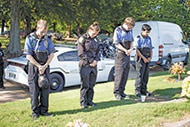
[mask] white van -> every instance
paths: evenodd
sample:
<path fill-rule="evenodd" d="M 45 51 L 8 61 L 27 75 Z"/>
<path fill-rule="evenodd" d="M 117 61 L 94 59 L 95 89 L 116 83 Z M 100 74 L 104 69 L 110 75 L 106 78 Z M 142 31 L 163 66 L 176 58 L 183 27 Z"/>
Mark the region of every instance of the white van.
<path fill-rule="evenodd" d="M 142 22 L 136 22 L 134 27 L 133 30 L 134 37 L 135 37 L 141 33 L 141 29 L 143 24 L 147 24 L 151 26 L 152 29 L 149 35 L 151 37 L 153 45 L 153 53 L 152 60 L 150 64 L 152 66 L 156 65 L 160 65 L 165 69 L 169 69 L 172 63 L 180 62 L 184 62 L 184 65 L 188 64 L 189 50 L 189 48 L 187 42 L 183 41 L 184 37 L 182 30 L 179 25 L 173 23 L 160 21 L 144 21 Z M 135 50 L 134 49 L 131 55 L 131 63 L 135 68 L 135 63 L 134 58 L 135 54 Z"/>

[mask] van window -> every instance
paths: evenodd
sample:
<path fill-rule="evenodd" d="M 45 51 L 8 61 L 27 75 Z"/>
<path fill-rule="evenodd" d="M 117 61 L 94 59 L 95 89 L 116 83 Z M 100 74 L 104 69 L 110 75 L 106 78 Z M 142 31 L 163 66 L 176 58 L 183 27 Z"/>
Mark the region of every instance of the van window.
<path fill-rule="evenodd" d="M 174 24 L 170 25 L 172 24 L 167 24 L 163 25 L 160 25 L 162 31 L 161 33 L 163 38 L 162 39 L 164 40 L 162 40 L 164 44 L 171 45 L 175 44 L 174 43 L 174 42 L 177 43 L 181 43 L 182 38 L 182 34 L 178 34 L 181 32 L 178 27 L 173 25 Z"/>

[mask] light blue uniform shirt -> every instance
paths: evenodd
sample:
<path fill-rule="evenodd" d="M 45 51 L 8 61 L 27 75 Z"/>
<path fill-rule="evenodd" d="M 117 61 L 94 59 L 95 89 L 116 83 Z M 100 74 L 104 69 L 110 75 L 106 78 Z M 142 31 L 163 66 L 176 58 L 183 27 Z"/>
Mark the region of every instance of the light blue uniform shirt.
<path fill-rule="evenodd" d="M 124 30 L 125 29 L 121 27 L 123 26 L 119 26 L 115 29 L 113 37 L 113 43 L 116 44 L 128 41 L 133 42 L 134 40 L 133 36 L 133 32 L 132 29 L 128 31 Z"/>
<path fill-rule="evenodd" d="M 24 54 L 29 55 L 33 55 L 34 52 L 44 52 L 48 51 L 48 55 L 49 54 L 56 52 L 55 47 L 54 49 L 54 45 L 52 41 L 51 37 L 46 36 L 40 40 L 38 39 L 34 33 L 31 33 L 30 35 L 26 37 L 24 49 Z"/>
<path fill-rule="evenodd" d="M 151 40 L 150 36 L 143 37 L 140 35 L 138 35 L 135 39 L 134 43 L 134 47 L 138 49 L 140 49 L 146 47 L 150 48 L 151 51 L 153 48 L 152 44 L 152 40 Z"/>

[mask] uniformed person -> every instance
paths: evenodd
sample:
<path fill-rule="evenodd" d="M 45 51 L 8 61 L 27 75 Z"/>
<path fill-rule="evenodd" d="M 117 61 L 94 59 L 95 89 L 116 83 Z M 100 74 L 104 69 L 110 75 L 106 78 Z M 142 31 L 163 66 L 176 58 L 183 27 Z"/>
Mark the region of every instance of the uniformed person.
<path fill-rule="evenodd" d="M 0 42 L 0 89 L 5 89 L 3 80 L 4 70 L 4 63 L 3 59 L 4 55 L 3 50 L 1 48 L 2 44 Z"/>
<path fill-rule="evenodd" d="M 117 50 L 115 58 L 115 72 L 114 89 L 114 93 L 115 97 L 117 100 L 121 100 L 127 96 L 124 92 L 128 77 L 130 66 L 130 55 L 133 47 L 132 42 L 134 41 L 132 29 L 134 27 L 135 23 L 134 19 L 131 17 L 127 17 L 122 25 L 117 27 L 114 32 L 113 41 Z"/>
<path fill-rule="evenodd" d="M 78 55 L 80 59 L 79 64 L 80 76 L 81 80 L 80 97 L 80 103 L 82 108 L 88 108 L 88 106 L 95 106 L 95 104 L 93 101 L 94 91 L 94 87 L 96 82 L 97 74 L 97 64 L 100 58 L 99 49 L 99 43 L 97 38 L 96 37 L 100 31 L 100 28 L 98 22 L 94 22 L 93 24 L 89 26 L 86 33 L 81 36 L 78 40 Z"/>
<path fill-rule="evenodd" d="M 49 79 L 50 71 L 49 65 L 52 60 L 53 59 L 55 50 L 53 42 L 52 43 L 51 37 L 46 35 L 48 28 L 48 24 L 46 20 L 44 20 L 40 19 L 37 23 L 36 31 L 32 33 L 27 36 L 25 42 L 24 53 L 29 62 L 28 67 L 28 76 L 29 90 L 31 98 L 32 117 L 34 120 L 38 118 L 40 116 L 38 115 L 47 116 L 53 116 L 53 114 L 48 114 L 49 96 L 50 83 Z M 42 79 L 39 77 L 43 75 L 48 79 L 44 79 L 49 81 L 45 83 L 41 81 L 38 80 Z M 43 83 L 43 87 L 38 83 Z"/>
<path fill-rule="evenodd" d="M 153 49 L 152 45 L 152 41 L 149 35 L 150 31 L 151 31 L 151 27 L 147 24 L 143 24 L 141 34 L 136 37 L 134 42 L 135 42 L 134 46 L 136 49 L 136 65 L 137 75 L 135 83 L 135 89 L 136 95 L 137 97 L 141 97 L 141 95 L 145 95 L 149 96 L 151 95 L 147 90 L 147 86 L 149 75 L 149 64 L 152 58 L 152 49 Z"/>

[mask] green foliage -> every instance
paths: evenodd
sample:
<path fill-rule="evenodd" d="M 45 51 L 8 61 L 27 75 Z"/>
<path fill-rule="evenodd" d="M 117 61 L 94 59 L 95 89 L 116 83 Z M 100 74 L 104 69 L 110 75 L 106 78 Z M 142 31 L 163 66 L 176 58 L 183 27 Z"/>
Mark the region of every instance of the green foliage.
<path fill-rule="evenodd" d="M 8 0 L 0 0 L 0 4 L 1 2 L 0 7 L 0 20 L 2 21 L 3 20 L 7 22 L 9 21 L 10 17 L 10 1 Z"/>
<path fill-rule="evenodd" d="M 21 0 L 20 14 L 21 16 L 20 20 L 21 24 L 20 28 L 26 30 L 26 34 L 30 32 L 32 28 L 35 28 L 37 19 L 38 20 L 41 18 L 48 20 L 49 28 L 56 31 L 59 31 L 65 35 L 66 31 L 69 25 L 71 34 L 78 32 L 81 28 L 83 33 L 90 24 L 95 21 L 99 21 L 102 31 L 106 31 L 112 33 L 116 26 L 122 23 L 124 19 L 128 16 L 132 16 L 136 21 L 141 20 L 157 20 L 173 22 L 179 24 L 182 28 L 186 36 L 190 39 L 190 27 L 189 0 L 184 0 L 186 1 L 180 3 L 179 0 L 156 0 L 152 1 L 142 0 L 116 0 L 118 1 L 112 0 L 73 0 L 55 0 L 57 1 L 50 0 L 46 1 L 38 0 Z M 10 1 L 6 1 L 0 0 L 1 4 L 1 11 L 2 9 L 4 14 L 0 13 L 0 19 L 6 19 L 6 25 L 10 26 Z"/>
<path fill-rule="evenodd" d="M 179 0 L 158 0 L 150 1 L 142 0 L 140 1 L 133 1 L 130 6 L 130 14 L 134 17 L 136 21 L 141 20 L 154 20 L 167 21 L 179 24 L 182 28 L 186 35 L 190 37 L 189 35 L 190 25 L 190 21 L 188 20 L 190 17 L 189 11 L 185 9 L 181 3 L 179 3 Z"/>

